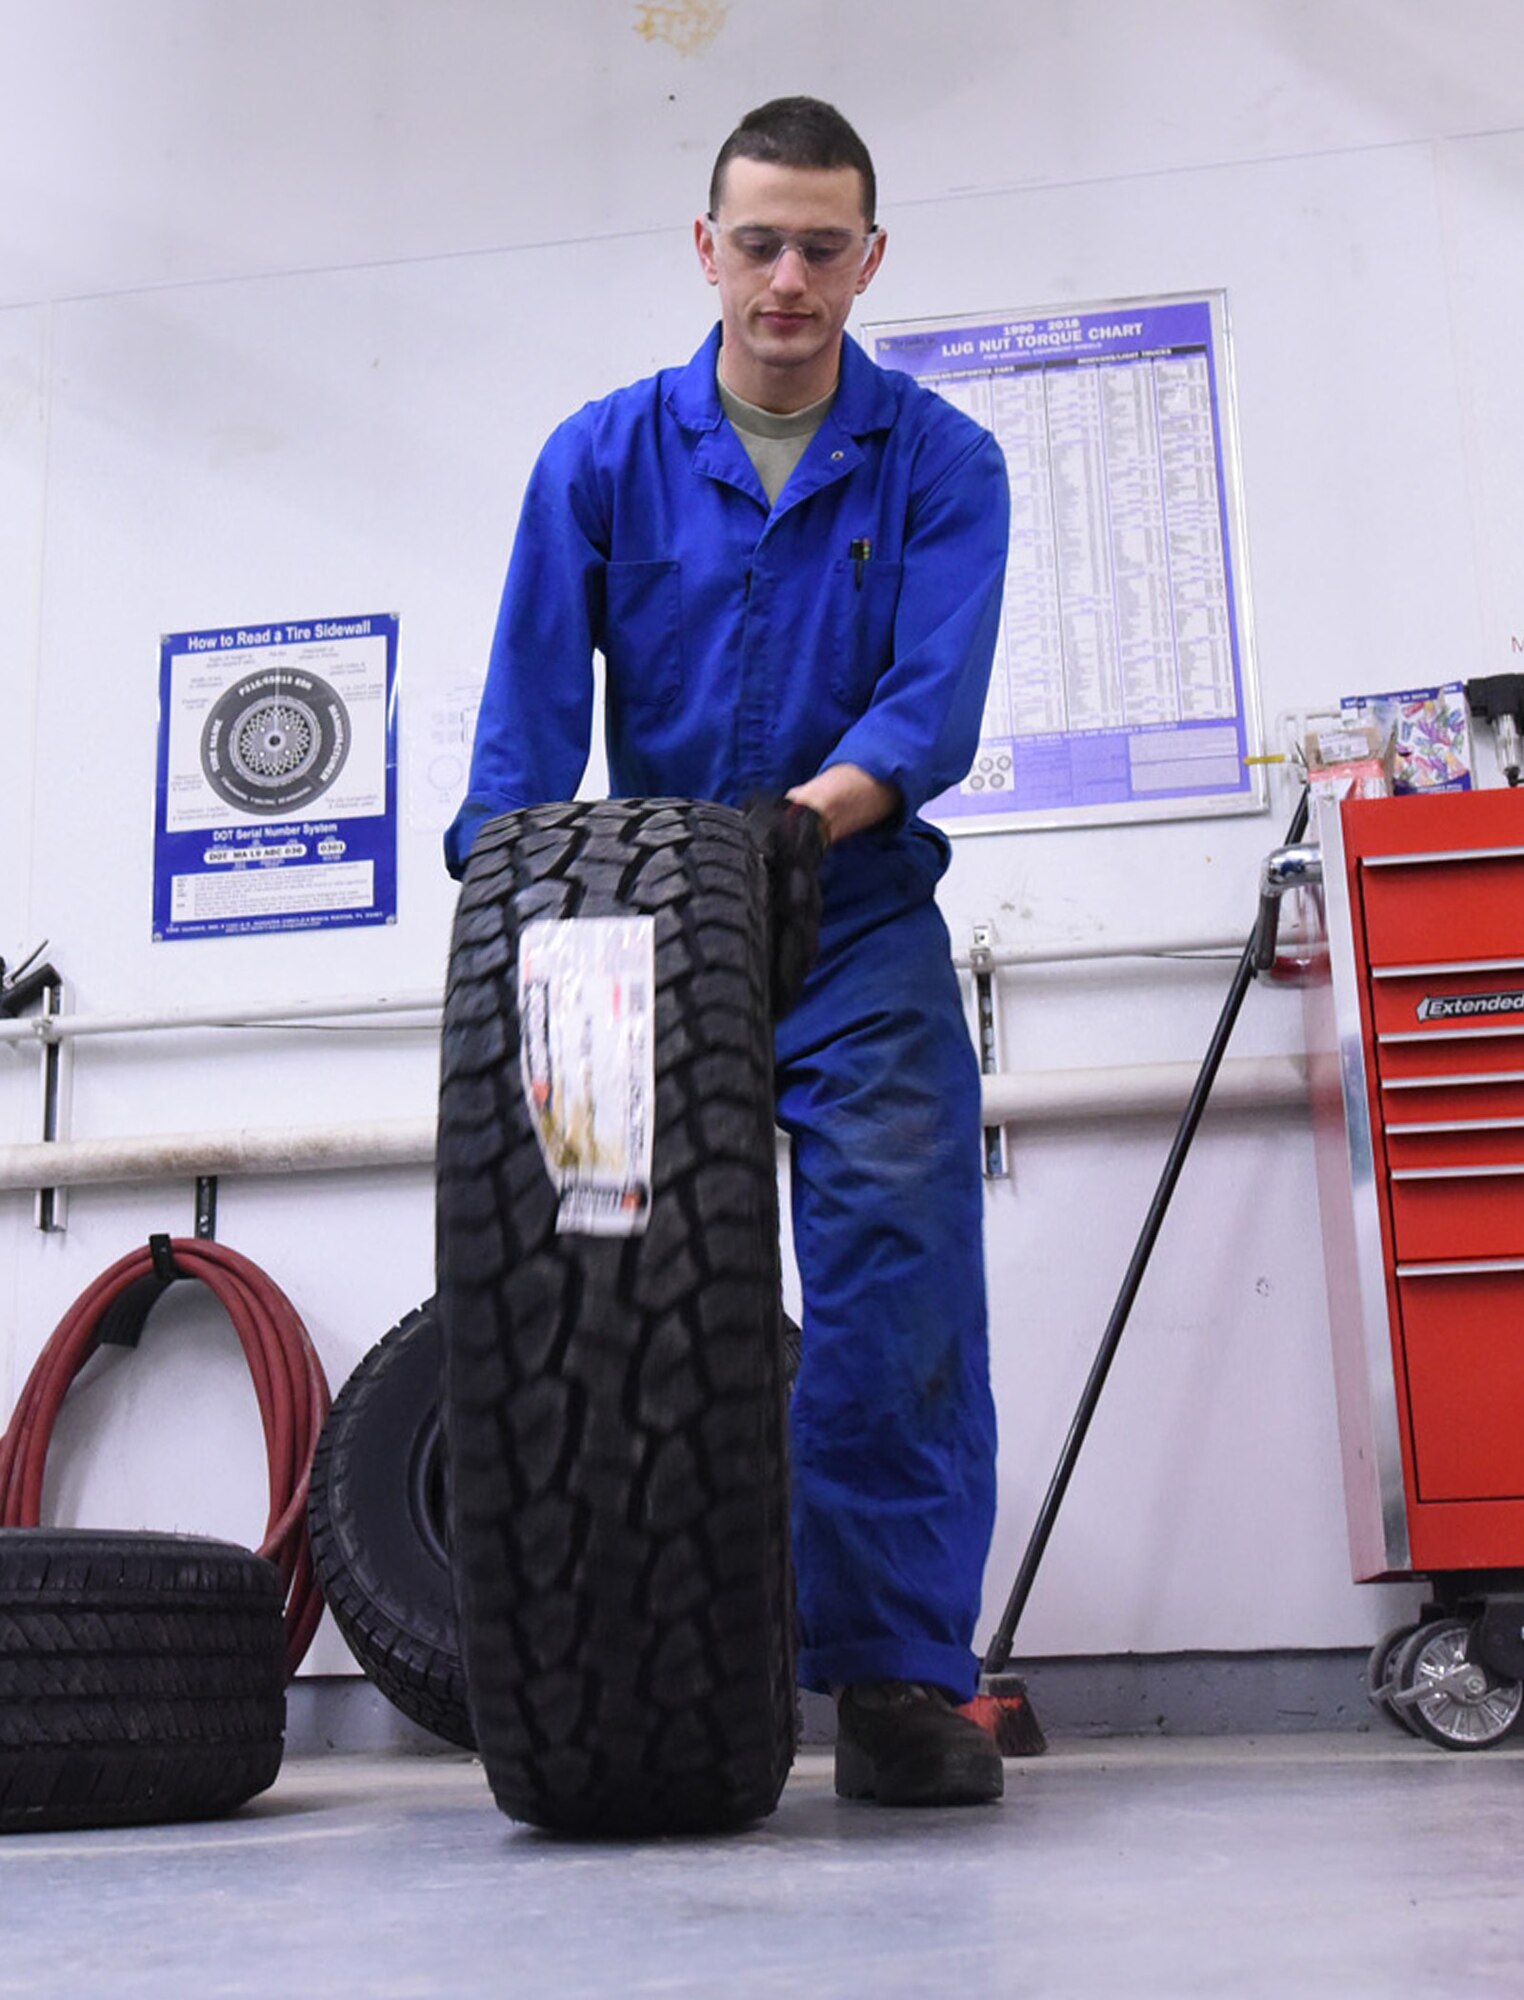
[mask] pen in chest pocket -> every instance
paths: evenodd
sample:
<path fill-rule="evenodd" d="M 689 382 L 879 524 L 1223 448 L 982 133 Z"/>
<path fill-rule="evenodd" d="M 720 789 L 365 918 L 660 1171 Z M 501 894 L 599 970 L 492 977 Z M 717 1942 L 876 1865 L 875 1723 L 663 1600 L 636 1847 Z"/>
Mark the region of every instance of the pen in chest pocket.
<path fill-rule="evenodd" d="M 862 587 L 865 567 L 872 555 L 872 542 L 868 537 L 853 539 L 849 545 L 849 558 L 853 561 L 855 587 L 860 591 Z"/>

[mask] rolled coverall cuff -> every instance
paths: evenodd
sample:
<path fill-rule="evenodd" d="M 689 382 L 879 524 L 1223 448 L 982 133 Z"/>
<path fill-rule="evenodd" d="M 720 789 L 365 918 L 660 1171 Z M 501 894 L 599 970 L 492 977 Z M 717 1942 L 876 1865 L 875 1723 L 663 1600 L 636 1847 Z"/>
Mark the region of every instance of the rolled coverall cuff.
<path fill-rule="evenodd" d="M 960 1702 L 971 1700 L 978 1686 L 979 1661 L 969 1649 L 924 1639 L 886 1638 L 801 1650 L 797 1676 L 803 1688 L 820 1693 L 870 1680 L 918 1681 L 944 1688 Z"/>

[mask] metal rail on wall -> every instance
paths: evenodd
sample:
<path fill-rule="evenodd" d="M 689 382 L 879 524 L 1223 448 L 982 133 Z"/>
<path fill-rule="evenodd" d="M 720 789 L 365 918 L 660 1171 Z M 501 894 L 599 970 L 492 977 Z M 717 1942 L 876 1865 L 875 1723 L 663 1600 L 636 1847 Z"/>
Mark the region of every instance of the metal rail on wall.
<path fill-rule="evenodd" d="M 195 1181 L 194 1233 L 202 1239 L 215 1237 L 218 1176 L 228 1172 L 273 1172 L 400 1163 L 395 1142 L 370 1138 L 358 1159 L 335 1141 L 334 1128 L 171 1135 L 92 1141 L 66 1140 L 70 1045 L 82 1038 L 211 1029 L 342 1026 L 382 1018 L 389 1024 L 437 1028 L 442 1007 L 438 992 L 353 996 L 207 1010 L 180 1009 L 143 1013 L 70 1014 L 65 1010 L 66 984 L 50 966 L 38 1016 L 0 1020 L 0 1043 L 39 1048 L 41 1071 L 40 1141 L 0 1149 L 10 1165 L 10 1178 L 0 1179 L 0 1192 L 27 1188 L 35 1193 L 35 1226 L 48 1234 L 62 1231 L 65 1221 L 65 1189 L 72 1185 L 188 1177 Z M 406 1158 L 421 1161 L 432 1159 L 431 1124 L 417 1120 L 429 1133 L 428 1150 L 420 1150 L 419 1132 L 408 1134 Z"/>
<path fill-rule="evenodd" d="M 38 1228 L 63 1228 L 63 1191 L 72 1186 L 185 1179 L 196 1182 L 197 1233 L 214 1233 L 217 1178 L 229 1175 L 259 1176 L 433 1165 L 433 1116 L 296 1126 L 247 1127 L 85 1139 L 65 1138 L 69 1046 L 81 1039 L 208 1030 L 398 1027 L 438 1030 L 442 1002 L 437 990 L 150 1012 L 69 1014 L 61 980 L 46 1013 L 0 1022 L 0 1044 L 37 1049 L 42 1067 L 42 1109 L 38 1140 L 0 1146 L 0 1193 L 26 1191 L 36 1195 Z M 994 1035 L 980 1028 L 986 1173 L 992 1178 L 1004 1173 L 1004 1128 L 1101 1116 L 1143 1116 L 1177 1112 L 1188 1094 L 1195 1066 L 1177 1062 L 1018 1072 L 1001 1069 Z M 1240 939 L 1202 938 L 1029 946 L 997 946 L 991 926 L 978 926 L 974 949 L 953 961 L 972 976 L 977 1017 L 994 1028 L 994 975 L 1015 968 L 1134 959 L 1202 962 L 1242 943 Z M 1223 1066 L 1213 1101 L 1222 1106 L 1267 1110 L 1305 1103 L 1307 1074 L 1299 1057 L 1229 1059 Z"/>
<path fill-rule="evenodd" d="M 384 996 L 340 996 L 328 999 L 194 1010 L 181 1009 L 138 1013 L 71 1014 L 55 1012 L 19 1020 L 0 1021 L 0 1044 L 52 1044 L 94 1036 L 162 1032 L 199 1028 L 241 1028 L 268 1025 L 339 1022 L 388 1015 L 426 1015 L 438 1019 L 443 1004 L 439 991 Z"/>

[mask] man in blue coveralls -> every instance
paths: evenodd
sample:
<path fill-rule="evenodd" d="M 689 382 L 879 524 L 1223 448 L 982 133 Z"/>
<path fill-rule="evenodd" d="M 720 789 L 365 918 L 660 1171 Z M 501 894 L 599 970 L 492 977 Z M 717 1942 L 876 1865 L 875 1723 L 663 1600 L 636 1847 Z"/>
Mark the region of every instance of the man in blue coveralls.
<path fill-rule="evenodd" d="M 1009 506 L 1003 456 L 987 431 L 905 375 L 879 369 L 843 330 L 884 256 L 870 155 L 840 113 L 814 99 L 791 97 L 750 112 L 721 149 L 695 243 L 705 278 L 719 291 L 720 323 L 692 360 L 586 406 L 551 435 L 525 494 L 479 720 L 468 797 L 445 840 L 457 876 L 481 825 L 502 812 L 574 796 L 589 752 L 595 648 L 607 661 L 606 740 L 613 793 L 742 802 L 768 792 L 819 815 L 822 916 L 818 957 L 775 1035 L 779 1122 L 791 1136 L 795 1243 L 804 1296 L 804 1358 L 792 1408 L 795 1543 L 804 1684 L 838 1697 L 838 1793 L 908 1806 L 980 1803 L 1001 1795 L 1003 1766 L 991 1738 L 956 1711 L 977 1685 L 971 1645 L 993 1517 L 995 1433 L 986 1342 L 977 1070 L 934 889 L 950 858 L 947 840 L 916 813 L 970 766 L 1001 613 Z"/>

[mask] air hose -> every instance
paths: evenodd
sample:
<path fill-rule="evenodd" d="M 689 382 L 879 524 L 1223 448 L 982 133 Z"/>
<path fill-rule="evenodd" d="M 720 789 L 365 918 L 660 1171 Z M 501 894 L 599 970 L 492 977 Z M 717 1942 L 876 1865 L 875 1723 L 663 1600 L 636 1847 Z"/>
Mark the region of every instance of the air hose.
<path fill-rule="evenodd" d="M 135 1346 L 150 1310 L 171 1282 L 191 1278 L 205 1284 L 225 1308 L 241 1343 L 259 1402 L 269 1469 L 270 1512 L 259 1554 L 276 1565 L 286 1586 L 286 1669 L 289 1680 L 305 1655 L 322 1614 L 322 1601 L 313 1572 L 306 1525 L 307 1493 L 312 1459 L 330 1402 L 328 1384 L 306 1328 L 281 1289 L 251 1261 L 211 1239 L 156 1236 L 99 1275 L 64 1316 L 31 1371 L 0 1447 L 0 1527 L 39 1526 L 45 1462 L 57 1414 L 72 1383 L 101 1345 Z"/>

